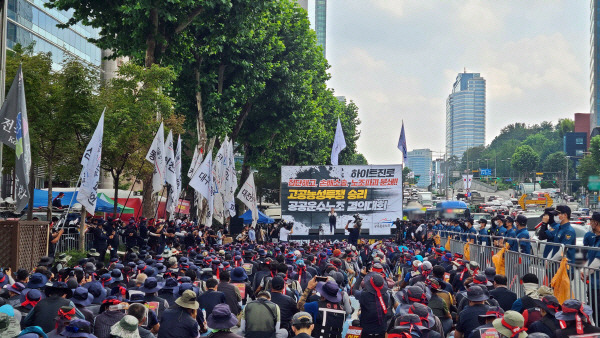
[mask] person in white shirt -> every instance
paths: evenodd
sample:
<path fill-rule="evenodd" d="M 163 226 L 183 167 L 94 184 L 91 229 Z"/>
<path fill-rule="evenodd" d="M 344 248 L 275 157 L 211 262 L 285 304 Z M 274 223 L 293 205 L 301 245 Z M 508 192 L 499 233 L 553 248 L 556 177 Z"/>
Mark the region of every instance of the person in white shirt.
<path fill-rule="evenodd" d="M 330 231 L 331 234 L 335 234 L 334 233 L 336 226 L 336 221 L 337 215 L 333 207 L 331 210 L 329 214 L 328 215 L 329 219 Z"/>
<path fill-rule="evenodd" d="M 280 242 L 288 242 L 288 236 L 293 233 L 293 228 L 290 230 L 287 229 L 285 225 L 281 227 L 279 233 L 279 238 Z"/>

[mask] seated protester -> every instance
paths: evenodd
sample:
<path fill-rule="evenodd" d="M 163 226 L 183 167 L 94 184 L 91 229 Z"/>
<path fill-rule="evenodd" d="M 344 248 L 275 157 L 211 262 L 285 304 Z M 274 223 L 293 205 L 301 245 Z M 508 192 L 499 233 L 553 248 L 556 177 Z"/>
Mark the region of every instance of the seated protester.
<path fill-rule="evenodd" d="M 217 291 L 217 287 L 219 282 L 216 279 L 212 278 L 206 281 L 207 291 L 198 297 L 198 301 L 201 309 L 203 309 L 207 316 L 209 316 L 215 306 L 218 304 L 226 303 L 226 299 L 223 292 Z M 198 311 L 198 322 L 202 324 L 205 320 L 204 316 L 203 311 Z"/>
<path fill-rule="evenodd" d="M 516 293 L 512 291 L 507 288 L 507 279 L 505 275 L 495 275 L 493 278 L 494 289 L 490 291 L 490 295 L 496 299 L 503 310 L 506 311 L 511 310 L 512 306 L 517 299 Z"/>
<path fill-rule="evenodd" d="M 101 306 L 99 315 L 95 317 L 93 329 L 95 334 L 98 338 L 110 338 L 110 333 L 111 327 L 121 320 L 126 314 L 120 309 L 113 309 L 112 307 L 120 304 L 121 302 L 112 295 L 104 300 Z"/>
<path fill-rule="evenodd" d="M 24 290 L 21 295 L 21 304 L 14 309 L 22 313 L 22 318 L 27 317 L 27 315 L 36 305 L 42 298 L 42 294 L 39 290 L 35 289 L 31 289 L 27 290 Z"/>
<path fill-rule="evenodd" d="M 478 316 L 487 313 L 488 307 L 485 303 L 489 298 L 480 286 L 472 286 L 467 289 L 467 298 L 470 305 L 460 312 L 457 323 L 454 338 L 469 338 L 474 330 L 478 326 Z"/>
<path fill-rule="evenodd" d="M 387 338 L 426 338 L 429 334 L 429 330 L 424 325 L 418 315 L 414 314 L 406 314 L 396 318 L 394 322 L 391 323 L 390 327 L 387 331 Z"/>
<path fill-rule="evenodd" d="M 524 325 L 524 320 L 523 316 L 519 313 L 515 311 L 510 310 L 505 312 L 503 317 L 493 320 L 493 326 L 501 336 L 513 338 L 523 338 L 527 337 L 527 329 Z"/>
<path fill-rule="evenodd" d="M 281 328 L 288 330 L 288 332 L 291 332 L 291 322 L 292 318 L 298 311 L 297 307 L 297 303 L 290 297 L 284 294 L 285 292 L 285 282 L 283 278 L 279 276 L 275 276 L 271 282 L 271 302 L 277 304 L 279 308 L 281 317 Z"/>
<path fill-rule="evenodd" d="M 164 311 L 157 337 L 160 338 L 195 338 L 199 336 L 199 326 L 196 320 L 199 307 L 199 303 L 196 300 L 196 293 L 190 290 L 186 290 L 175 302 L 175 306 Z"/>
<path fill-rule="evenodd" d="M 517 299 L 512 305 L 511 310 L 521 313 L 527 309 L 535 306 L 534 299 L 539 299 L 541 298 L 538 293 L 539 285 L 539 281 L 537 275 L 530 273 L 526 273 L 522 278 L 524 294 L 525 292 L 525 296 Z"/>
<path fill-rule="evenodd" d="M 429 286 L 432 294 L 429 300 L 428 305 L 432 310 L 434 315 L 439 318 L 442 324 L 443 328 L 445 334 L 449 333 L 452 327 L 453 323 L 452 315 L 450 310 L 451 306 L 456 314 L 456 309 L 451 301 L 447 301 L 446 299 L 452 299 L 452 295 L 446 291 L 441 289 L 440 282 L 436 279 L 431 277 L 426 281 Z"/>
<path fill-rule="evenodd" d="M 133 316 L 129 315 L 125 315 L 120 321 L 112 326 L 110 332 L 110 338 L 128 338 L 135 337 L 135 338 L 139 337 L 139 322 L 137 318 Z"/>
<path fill-rule="evenodd" d="M 245 294 L 242 300 L 242 304 L 246 304 L 249 298 L 253 298 L 254 292 L 252 289 L 251 284 L 248 279 L 248 275 L 243 267 L 235 267 L 231 272 L 230 277 L 231 283 L 235 283 L 238 284 L 243 283 L 245 286 Z"/>
<path fill-rule="evenodd" d="M 481 325 L 474 329 L 473 333 L 471 334 L 471 338 L 481 338 L 481 333 L 491 329 L 492 331 L 496 331 L 493 326 L 493 321 L 499 318 L 503 318 L 504 314 L 504 310 L 498 306 L 496 307 L 489 307 L 486 313 L 478 316 L 478 320 Z"/>
<path fill-rule="evenodd" d="M 219 283 L 216 289 L 221 292 L 225 295 L 226 302 L 229 306 L 233 314 L 237 316 L 241 311 L 241 304 L 240 306 L 242 300 L 240 291 L 237 287 L 230 283 L 230 271 L 222 271 L 220 275 Z"/>
<path fill-rule="evenodd" d="M 555 332 L 555 336 L 558 338 L 566 338 L 575 335 L 579 335 L 593 333 L 600 333 L 600 328 L 593 325 L 591 323 L 590 317 L 592 316 L 593 312 L 591 307 L 582 303 L 578 300 L 571 299 L 565 301 L 562 305 L 562 310 L 556 313 L 555 318 L 560 322 L 560 327 Z"/>
<path fill-rule="evenodd" d="M 329 280 L 333 280 L 337 283 L 341 290 L 342 296 L 342 301 L 344 309 L 345 310 L 347 315 L 351 315 L 352 314 L 354 310 L 352 306 L 350 301 L 350 297 L 342 285 L 343 283 L 343 275 L 339 272 L 334 271 L 330 271 L 329 276 Z M 356 299 L 360 299 L 357 293 L 355 296 Z"/>
<path fill-rule="evenodd" d="M 249 302 L 242 311 L 240 330 L 244 337 L 249 338 L 270 338 L 272 337 L 283 338 L 287 337 L 287 331 L 284 329 L 280 329 L 281 321 L 279 308 L 277 305 L 270 301 L 270 293 L 266 291 L 260 291 L 257 295 L 256 300 Z"/>
<path fill-rule="evenodd" d="M 375 274 L 366 280 L 364 291 L 360 292 L 359 301 L 361 311 L 359 316 L 360 324 L 362 328 L 362 334 L 370 336 L 385 336 L 388 319 L 392 317 L 393 310 L 390 303 L 390 296 L 387 290 L 387 286 L 382 276 Z"/>
<path fill-rule="evenodd" d="M 75 307 L 71 300 L 65 299 L 71 297 L 72 292 L 65 283 L 60 282 L 56 282 L 51 286 L 46 286 L 45 290 L 44 290 L 47 297 L 39 301 L 23 320 L 22 324 L 24 327 L 33 326 L 40 326 L 44 332 L 49 332 L 53 330 L 55 326 L 55 321 L 56 315 L 61 307 L 66 306 Z M 76 316 L 81 319 L 84 318 L 83 314 L 76 310 Z"/>
<path fill-rule="evenodd" d="M 178 297 L 178 288 L 179 284 L 175 278 L 170 277 L 166 279 L 163 288 L 158 291 L 158 297 L 162 298 L 167 301 L 169 307 L 174 305 L 175 301 Z"/>
<path fill-rule="evenodd" d="M 151 331 L 147 329 L 142 326 L 145 321 L 148 320 L 148 316 L 149 310 L 142 304 L 134 303 L 129 305 L 129 307 L 127 310 L 127 314 L 132 316 L 137 319 L 139 324 L 138 331 L 140 338 L 155 338 Z"/>
<path fill-rule="evenodd" d="M 313 332 L 313 337 L 317 338 L 319 337 L 340 338 L 342 333 L 342 329 L 346 318 L 346 312 L 343 308 L 342 297 L 339 287 L 335 282 L 317 282 L 315 277 L 307 284 L 307 288 L 302 295 L 298 304 L 298 310 L 307 312 L 311 314 L 315 323 L 315 328 Z M 322 297 L 317 301 L 306 303 L 306 300 L 315 289 Z M 325 317 L 325 323 L 322 322 Z"/>
<path fill-rule="evenodd" d="M 441 323 L 437 317 L 433 315 L 432 310 L 425 305 L 418 303 L 413 303 L 405 312 L 404 308 L 400 313 L 401 315 L 412 314 L 416 314 L 419 318 L 422 324 L 428 331 L 428 336 L 432 338 L 440 338 L 445 336 Z"/>
<path fill-rule="evenodd" d="M 309 313 L 305 312 L 297 312 L 293 317 L 291 322 L 292 328 L 294 335 L 292 338 L 311 338 L 311 336 L 314 326 L 312 317 Z"/>
<path fill-rule="evenodd" d="M 476 286 L 481 288 L 488 297 L 489 298 L 485 301 L 485 305 L 492 306 L 499 306 L 498 301 L 491 297 L 488 288 L 489 285 L 491 285 L 483 275 L 479 274 L 479 275 L 474 276 L 473 283 L 468 286 Z M 458 306 L 459 313 L 468 305 L 468 301 L 466 298 L 462 298 Z M 478 280 L 478 283 L 474 282 Z"/>
<path fill-rule="evenodd" d="M 89 309 L 85 308 L 91 305 L 94 298 L 92 294 L 90 294 L 86 288 L 82 287 L 78 287 L 73 290 L 73 295 L 71 300 L 75 305 L 78 310 L 82 313 L 87 321 L 91 323 L 94 319 L 94 315 Z"/>
<path fill-rule="evenodd" d="M 439 282 L 443 290 L 447 291 L 448 293 L 452 295 L 453 294 L 453 290 L 451 284 L 446 282 L 444 278 L 446 271 L 444 267 L 442 261 L 442 265 L 438 265 L 434 266 L 432 271 L 433 277 L 435 277 Z M 451 260 L 451 255 L 452 254 L 448 253 L 441 259 L 447 258 L 445 259 L 448 259 L 446 255 L 449 255 Z M 453 302 L 455 302 L 454 299 Z"/>
<path fill-rule="evenodd" d="M 394 297 L 394 300 L 400 302 L 394 305 L 396 306 L 395 314 L 400 314 L 400 309 L 401 311 L 402 306 L 411 305 L 414 303 L 420 303 L 424 305 L 428 303 L 428 296 L 426 292 L 419 286 L 410 286 L 406 288 L 397 292 Z"/>
<path fill-rule="evenodd" d="M 147 302 L 155 302 L 159 305 L 158 309 L 157 314 L 159 321 L 161 318 L 162 314 L 169 306 L 168 302 L 163 298 L 157 296 L 157 292 L 164 287 L 165 283 L 159 283 L 155 277 L 147 277 L 142 287 L 138 289 L 145 294 L 144 299 Z"/>
<path fill-rule="evenodd" d="M 66 326 L 75 318 L 75 308 L 73 307 L 65 306 L 60 308 L 57 314 L 56 319 L 55 329 L 49 332 L 47 335 L 48 338 L 52 338 L 61 337 L 60 333 L 61 333 Z"/>
<path fill-rule="evenodd" d="M 541 319 L 532 323 L 528 324 L 526 319 L 526 325 L 528 328 L 528 334 L 537 332 L 546 334 L 550 337 L 554 337 L 555 331 L 560 328 L 559 322 L 555 317 L 556 312 L 561 311 L 561 306 L 555 296 L 549 295 L 550 296 L 545 296 L 540 300 L 534 300 L 535 304 L 540 310 L 542 317 Z"/>
<path fill-rule="evenodd" d="M 210 338 L 243 338 L 230 330 L 238 325 L 238 320 L 235 314 L 230 311 L 230 307 L 226 304 L 217 304 L 211 314 L 207 319 L 207 325 L 211 328 L 212 332 L 210 334 Z"/>

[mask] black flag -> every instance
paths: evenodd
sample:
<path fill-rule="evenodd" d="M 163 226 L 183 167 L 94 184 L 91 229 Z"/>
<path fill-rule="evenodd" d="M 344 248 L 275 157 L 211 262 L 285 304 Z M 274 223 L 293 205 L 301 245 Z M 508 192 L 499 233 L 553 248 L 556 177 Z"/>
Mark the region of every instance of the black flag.
<path fill-rule="evenodd" d="M 16 212 L 20 212 L 27 205 L 29 197 L 28 187 L 29 181 L 29 172 L 31 164 L 31 160 L 29 132 L 23 75 L 22 70 L 20 66 L 12 84 L 6 99 L 3 104 L 0 110 L 0 141 L 15 150 L 16 157 L 15 170 L 15 190 Z"/>

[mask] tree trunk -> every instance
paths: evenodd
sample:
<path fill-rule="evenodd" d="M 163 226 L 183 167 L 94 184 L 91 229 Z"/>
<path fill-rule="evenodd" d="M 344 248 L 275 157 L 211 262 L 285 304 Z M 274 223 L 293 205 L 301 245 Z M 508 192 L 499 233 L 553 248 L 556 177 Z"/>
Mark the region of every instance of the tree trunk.
<path fill-rule="evenodd" d="M 143 199 L 142 208 L 143 210 L 142 215 L 148 219 L 154 217 L 154 205 L 153 201 L 152 182 L 152 173 L 145 176 L 143 180 L 144 187 L 143 192 Z"/>
<path fill-rule="evenodd" d="M 119 185 L 120 177 L 120 172 L 115 172 L 114 176 L 113 174 L 114 194 L 114 199 L 113 197 L 114 202 L 113 215 L 114 216 L 118 215 L 118 207 L 117 205 Z"/>
<path fill-rule="evenodd" d="M 150 19 L 152 23 L 153 27 L 151 31 L 147 33 L 146 41 L 146 45 L 145 66 L 150 67 L 157 62 L 155 57 L 157 41 L 156 40 L 158 32 L 158 20 L 159 22 L 158 13 L 158 9 L 154 8 L 150 10 Z"/>
<path fill-rule="evenodd" d="M 53 172 L 53 168 L 52 161 L 49 161 L 47 165 L 48 185 L 48 192 L 47 213 L 47 219 L 50 220 L 52 219 L 52 202 L 53 198 L 52 196 L 53 184 L 52 180 Z"/>
<path fill-rule="evenodd" d="M 248 101 L 244 106 L 240 115 L 237 120 L 233 130 L 231 138 L 232 142 L 234 144 L 240 132 L 244 122 L 250 111 L 252 107 L 252 102 Z"/>
<path fill-rule="evenodd" d="M 86 226 L 85 221 L 87 216 L 87 212 L 85 208 L 85 207 L 82 206 L 82 210 L 80 222 L 80 227 L 79 246 L 79 250 L 81 251 L 85 251 L 85 240 Z"/>
<path fill-rule="evenodd" d="M 206 156 L 207 152 L 205 147 L 207 139 L 207 134 L 206 129 L 205 122 L 203 118 L 202 97 L 201 89 L 200 84 L 200 68 L 204 59 L 196 57 L 197 65 L 195 69 L 194 68 L 196 83 L 196 99 L 197 109 L 198 113 L 196 121 L 197 125 L 197 130 L 198 146 L 199 146 L 203 156 Z M 196 209 L 194 213 L 198 215 L 198 222 L 200 225 L 203 221 L 204 209 L 205 202 L 204 204 L 202 198 L 201 201 L 198 205 L 195 205 Z"/>

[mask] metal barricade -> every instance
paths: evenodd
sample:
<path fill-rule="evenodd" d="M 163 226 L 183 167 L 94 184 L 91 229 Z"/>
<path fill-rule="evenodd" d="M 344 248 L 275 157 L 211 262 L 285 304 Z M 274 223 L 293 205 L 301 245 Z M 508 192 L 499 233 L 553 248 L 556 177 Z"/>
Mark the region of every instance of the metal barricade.
<path fill-rule="evenodd" d="M 521 250 L 523 244 L 528 242 L 531 246 L 531 253 L 527 254 L 507 249 L 504 254 L 505 272 L 508 282 L 508 288 L 516 293 L 518 297 L 524 296 L 526 291 L 523 285 L 522 279 L 524 275 L 530 273 L 536 275 L 539 281 L 538 286 L 544 285 L 551 287 L 552 278 L 558 273 L 563 254 L 575 257 L 573 262 L 568 266 L 567 273 L 569 277 L 571 297 L 590 305 L 593 309 L 594 323 L 600 323 L 600 266 L 592 268 L 586 266 L 587 257 L 600 257 L 600 248 L 594 247 L 585 247 L 561 244 L 537 240 L 509 238 L 497 236 L 476 235 L 475 243 L 470 244 L 470 260 L 478 263 L 482 271 L 487 267 L 494 266 L 492 259 L 493 255 L 499 252 L 502 248 L 487 244 L 497 242 L 515 241 L 517 250 Z M 450 252 L 464 254 L 464 246 L 466 242 L 462 240 L 465 233 L 445 232 L 446 236 L 442 240 L 443 246 L 450 237 Z"/>
<path fill-rule="evenodd" d="M 72 250 L 80 250 L 79 243 L 80 235 L 77 231 L 73 233 L 66 233 L 62 235 L 57 245 L 56 249 L 56 253 L 60 253 Z M 85 233 L 85 240 L 84 244 L 85 246 L 84 251 L 88 251 L 92 247 L 93 235 L 90 233 Z"/>

